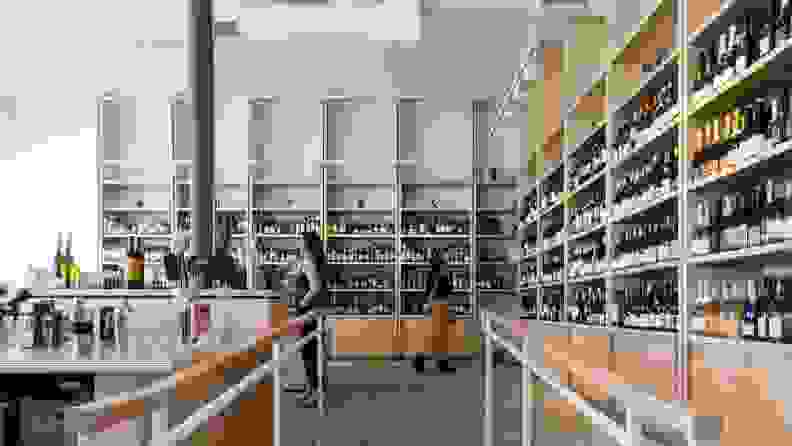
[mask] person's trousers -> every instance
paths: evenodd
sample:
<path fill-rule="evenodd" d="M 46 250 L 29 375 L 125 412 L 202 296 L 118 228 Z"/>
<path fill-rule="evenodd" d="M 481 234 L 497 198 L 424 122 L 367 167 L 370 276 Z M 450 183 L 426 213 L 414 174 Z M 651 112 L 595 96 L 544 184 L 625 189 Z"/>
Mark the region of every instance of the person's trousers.
<path fill-rule="evenodd" d="M 448 342 L 449 320 L 448 303 L 433 303 L 431 313 L 431 336 L 428 351 L 437 361 L 440 366 L 444 367 L 448 365 Z M 421 366 L 427 356 L 419 353 L 416 358 L 416 365 Z"/>
<path fill-rule="evenodd" d="M 307 343 L 302 347 L 301 354 L 304 364 L 307 382 L 310 390 L 317 390 L 319 385 L 318 368 L 318 341 L 314 339 Z M 305 324 L 303 332 L 303 336 L 310 335 L 317 327 L 315 321 L 310 321 Z"/>

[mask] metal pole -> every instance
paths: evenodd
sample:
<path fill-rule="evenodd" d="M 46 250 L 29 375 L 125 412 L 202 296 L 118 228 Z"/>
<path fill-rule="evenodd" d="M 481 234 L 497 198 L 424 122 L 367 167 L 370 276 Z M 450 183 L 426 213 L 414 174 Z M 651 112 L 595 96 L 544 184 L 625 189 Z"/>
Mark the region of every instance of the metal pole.
<path fill-rule="evenodd" d="M 273 426 L 272 430 L 273 436 L 272 442 L 273 446 L 280 446 L 281 403 L 281 376 L 280 366 L 275 366 L 272 371 L 273 395 L 273 416 L 272 418 Z M 272 359 L 277 362 L 280 358 L 280 352 L 281 348 L 280 344 L 277 340 L 273 340 L 272 345 Z"/>
<path fill-rule="evenodd" d="M 198 259 L 200 288 L 208 287 L 206 278 L 207 270 L 205 266 L 211 256 L 214 237 L 213 225 L 214 187 L 214 159 L 215 155 L 214 144 L 215 131 L 214 112 L 214 46 L 212 0 L 190 0 L 190 74 L 190 80 L 195 139 L 193 158 L 192 191 L 193 233 L 194 255 Z"/>
<path fill-rule="evenodd" d="M 522 418 L 521 423 L 521 442 L 522 446 L 531 446 L 533 442 L 534 427 L 533 424 L 536 407 L 535 396 L 536 398 L 536 381 L 534 373 L 528 365 L 521 361 L 522 371 L 522 390 L 521 413 Z M 522 342 L 522 351 L 525 357 L 527 357 L 528 351 L 528 338 L 526 335 Z"/>
<path fill-rule="evenodd" d="M 326 325 L 325 320 L 325 316 L 321 315 L 318 319 L 318 325 L 317 354 L 317 372 L 319 383 L 319 399 L 318 404 L 321 416 L 326 416 L 327 413 L 325 377 L 326 371 L 326 351 L 324 343 L 325 339 L 325 329 Z"/>
<path fill-rule="evenodd" d="M 493 420 L 494 413 L 493 400 L 493 342 L 490 338 L 489 331 L 493 328 L 488 314 L 482 314 L 484 327 L 486 328 L 484 335 L 484 388 L 483 443 L 484 446 L 493 446 L 494 437 Z"/>

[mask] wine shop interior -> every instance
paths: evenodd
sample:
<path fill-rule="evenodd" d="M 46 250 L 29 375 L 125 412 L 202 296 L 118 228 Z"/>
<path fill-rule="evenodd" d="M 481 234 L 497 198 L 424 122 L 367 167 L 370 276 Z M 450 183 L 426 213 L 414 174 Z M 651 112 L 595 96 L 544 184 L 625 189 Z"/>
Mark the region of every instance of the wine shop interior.
<path fill-rule="evenodd" d="M 9 94 L 0 97 L 0 175 L 9 212 L 2 215 L 0 263 L 0 446 L 135 444 L 428 444 L 426 433 L 460 445 L 705 445 L 792 444 L 792 397 L 785 379 L 792 367 L 792 190 L 792 83 L 785 68 L 792 63 L 792 0 L 535 0 L 273 1 L 251 6 L 222 0 L 190 0 L 117 6 L 82 5 L 48 12 L 43 42 L 9 54 Z M 29 21 L 0 25 L 7 41 L 31 30 Z M 40 18 L 42 11 L 21 3 L 5 9 Z M 23 54 L 44 56 L 23 64 Z"/>

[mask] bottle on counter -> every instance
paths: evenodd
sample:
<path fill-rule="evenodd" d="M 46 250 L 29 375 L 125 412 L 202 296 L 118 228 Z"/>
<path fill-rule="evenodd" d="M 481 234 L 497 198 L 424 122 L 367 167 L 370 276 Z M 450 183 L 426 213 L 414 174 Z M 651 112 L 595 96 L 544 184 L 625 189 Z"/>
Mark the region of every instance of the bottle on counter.
<path fill-rule="evenodd" d="M 62 233 L 58 231 L 57 240 L 57 246 L 55 255 L 54 260 L 54 271 L 56 275 L 56 278 L 60 279 L 63 278 L 62 266 L 63 260 L 63 255 L 62 246 L 63 242 L 62 237 Z"/>

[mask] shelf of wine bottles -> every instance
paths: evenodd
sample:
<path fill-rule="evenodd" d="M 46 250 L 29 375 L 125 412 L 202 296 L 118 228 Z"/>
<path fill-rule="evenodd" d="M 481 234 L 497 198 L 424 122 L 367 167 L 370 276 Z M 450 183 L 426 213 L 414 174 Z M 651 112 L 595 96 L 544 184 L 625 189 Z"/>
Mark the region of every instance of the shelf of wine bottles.
<path fill-rule="evenodd" d="M 539 309 L 539 320 L 561 322 L 564 317 L 563 307 L 564 309 L 564 298 L 563 289 L 559 287 L 554 288 L 546 288 L 542 294 L 542 303 Z"/>
<path fill-rule="evenodd" d="M 608 322 L 606 311 L 607 295 L 604 283 L 598 285 L 578 286 L 572 293 L 571 299 L 568 300 L 568 306 L 567 310 L 568 320 L 573 322 L 593 325 L 606 326 Z"/>
<path fill-rule="evenodd" d="M 570 206 L 569 213 L 570 213 L 569 232 L 575 234 L 585 232 L 606 222 L 607 210 L 604 187 L 600 190 L 595 190 L 591 192 L 584 203 L 577 203 L 577 198 L 574 206 Z"/>
<path fill-rule="evenodd" d="M 377 264 L 392 263 L 396 261 L 396 252 L 393 247 L 383 246 L 376 246 L 372 245 L 367 247 L 357 248 L 346 248 L 340 249 L 332 248 L 328 248 L 328 261 L 332 263 L 373 263 Z"/>
<path fill-rule="evenodd" d="M 335 234 L 359 234 L 363 235 L 370 234 L 394 234 L 394 225 L 389 223 L 383 224 L 373 224 L 351 223 L 341 222 L 332 225 Z"/>
<path fill-rule="evenodd" d="M 402 223 L 402 234 L 469 234 L 470 226 L 469 222 L 456 219 L 446 218 L 440 216 L 404 215 Z"/>
<path fill-rule="evenodd" d="M 787 143 L 792 137 L 792 88 L 774 88 L 767 93 L 741 101 L 739 105 L 733 107 L 729 110 L 715 114 L 706 120 L 700 119 L 695 128 L 695 143 L 691 151 L 692 165 L 690 171 L 691 182 L 695 183 L 713 177 L 727 177 L 735 174 L 738 167 L 774 152 L 779 145 Z"/>
<path fill-rule="evenodd" d="M 536 284 L 538 281 L 538 274 L 536 264 L 526 264 L 522 266 L 520 277 L 520 286 L 523 287 L 528 286 L 532 284 Z"/>
<path fill-rule="evenodd" d="M 564 269 L 563 260 L 563 254 L 561 250 L 557 250 L 556 252 L 543 254 L 542 277 L 542 282 L 549 282 L 562 281 Z"/>
<path fill-rule="evenodd" d="M 788 343 L 792 342 L 792 299 L 786 298 L 786 289 L 792 289 L 792 282 L 788 279 L 758 276 L 750 279 L 704 279 L 697 282 L 696 307 L 692 324 L 694 331 L 706 331 L 705 321 L 708 315 L 723 320 L 733 321 L 740 332 L 736 334 L 746 339 Z"/>
<path fill-rule="evenodd" d="M 674 207 L 668 207 L 667 213 L 659 214 L 650 219 L 640 220 L 635 223 L 615 226 L 614 235 L 614 255 L 612 267 L 618 269 L 650 263 L 659 262 L 679 257 L 678 224 Z"/>
<path fill-rule="evenodd" d="M 710 40 L 696 44 L 698 51 L 696 69 L 692 77 L 692 89 L 695 93 L 712 86 L 719 86 L 751 69 L 752 65 L 769 55 L 772 51 L 783 46 L 792 35 L 790 27 L 790 4 L 786 1 L 773 1 L 756 4 L 739 15 L 724 29 Z"/>
<path fill-rule="evenodd" d="M 576 278 L 603 273 L 608 270 L 605 234 L 602 234 L 596 237 L 583 241 L 579 241 L 570 247 L 569 257 L 568 276 L 571 278 Z"/>
<path fill-rule="evenodd" d="M 626 171 L 615 178 L 614 205 L 614 215 L 623 215 L 631 210 L 676 190 L 678 186 L 678 170 L 677 161 L 674 156 L 672 146 L 662 151 L 653 152 L 650 159 L 645 163 Z"/>
<path fill-rule="evenodd" d="M 253 228 L 255 233 L 260 235 L 273 234 L 300 234 L 304 232 L 310 232 L 321 233 L 321 226 L 319 217 L 307 217 L 298 222 L 290 221 L 278 221 L 277 218 L 270 215 L 264 215 L 260 213 L 254 213 L 254 221 Z"/>
<path fill-rule="evenodd" d="M 616 289 L 616 301 L 620 303 L 621 310 L 618 325 L 628 328 L 633 328 L 667 330 L 675 330 L 679 327 L 678 284 L 675 270 L 662 276 L 647 278 L 632 278 L 625 280 L 621 287 Z"/>
<path fill-rule="evenodd" d="M 430 261 L 435 249 L 428 247 L 420 247 L 410 246 L 406 243 L 402 243 L 401 254 L 401 261 L 406 264 L 415 263 L 426 263 Z M 449 264 L 469 264 L 471 260 L 470 247 L 453 247 L 446 250 Z"/>
<path fill-rule="evenodd" d="M 696 255 L 740 249 L 780 242 L 792 239 L 792 178 L 777 177 L 757 178 L 747 184 L 738 184 L 721 193 L 702 196 L 695 200 L 694 231 L 691 241 L 691 252 Z"/>
<path fill-rule="evenodd" d="M 608 162 L 608 157 L 609 153 L 606 149 L 605 132 L 601 129 L 585 143 L 581 149 L 577 151 L 570 161 L 569 174 L 569 186 L 571 190 L 575 190 L 604 170 Z"/>
<path fill-rule="evenodd" d="M 328 279 L 328 285 L 331 289 L 336 291 L 355 290 L 380 290 L 384 291 L 393 289 L 394 285 L 392 278 L 384 278 L 375 273 L 365 274 L 356 273 L 354 278 L 344 277 L 343 272 L 337 272 Z"/>
<path fill-rule="evenodd" d="M 417 291 L 424 292 L 428 280 L 430 276 L 431 272 L 427 270 L 410 269 L 402 271 L 402 291 Z M 471 288 L 470 276 L 467 272 L 461 271 L 450 271 L 452 285 L 455 291 L 465 291 Z"/>
<path fill-rule="evenodd" d="M 617 163 L 631 155 L 646 142 L 647 135 L 646 131 L 652 127 L 656 120 L 671 110 L 677 103 L 677 81 L 672 79 L 651 93 L 641 95 L 639 103 L 631 112 L 624 110 L 626 114 L 624 120 L 618 128 L 611 146 L 610 159 Z"/>
<path fill-rule="evenodd" d="M 536 190 L 533 190 L 521 199 L 520 208 L 520 220 L 524 223 L 531 223 L 535 217 L 539 209 L 538 205 L 537 194 Z"/>

